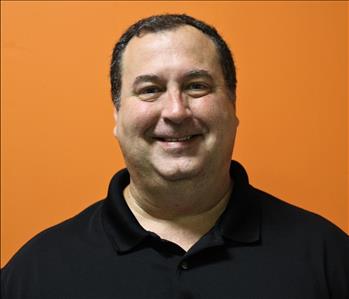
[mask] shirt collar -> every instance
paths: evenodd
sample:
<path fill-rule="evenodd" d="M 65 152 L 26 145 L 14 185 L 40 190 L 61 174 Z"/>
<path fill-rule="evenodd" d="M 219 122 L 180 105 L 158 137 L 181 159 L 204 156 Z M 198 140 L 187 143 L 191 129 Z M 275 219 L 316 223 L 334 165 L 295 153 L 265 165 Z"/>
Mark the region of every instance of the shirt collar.
<path fill-rule="evenodd" d="M 103 208 L 104 215 L 103 220 L 104 228 L 111 239 L 118 252 L 125 252 L 131 250 L 143 241 L 147 236 L 151 236 L 149 232 L 143 229 L 129 208 L 123 195 L 123 191 L 130 182 L 130 177 L 127 169 L 123 169 L 115 174 L 111 180 L 109 186 L 107 199 L 105 200 Z"/>
<path fill-rule="evenodd" d="M 248 243 L 257 242 L 260 237 L 260 205 L 253 195 L 253 188 L 249 185 L 247 173 L 241 165 L 236 161 L 232 161 L 230 169 L 230 174 L 234 182 L 232 194 L 226 209 L 217 222 L 216 227 L 222 236 L 237 242 Z M 151 236 L 151 233 L 143 229 L 127 205 L 123 195 L 123 191 L 130 182 L 130 178 L 127 169 L 123 169 L 114 175 L 109 185 L 108 194 L 103 207 L 103 223 L 105 230 L 117 251 L 121 253 L 131 250 L 141 243 L 144 239 Z"/>
<path fill-rule="evenodd" d="M 249 183 L 248 176 L 242 165 L 235 161 L 232 160 L 230 168 L 230 175 L 234 183 L 230 199 L 226 209 L 218 221 L 217 225 L 223 236 L 237 242 L 244 243 L 253 243 L 260 240 L 261 210 L 260 202 L 256 196 L 255 190 Z"/>

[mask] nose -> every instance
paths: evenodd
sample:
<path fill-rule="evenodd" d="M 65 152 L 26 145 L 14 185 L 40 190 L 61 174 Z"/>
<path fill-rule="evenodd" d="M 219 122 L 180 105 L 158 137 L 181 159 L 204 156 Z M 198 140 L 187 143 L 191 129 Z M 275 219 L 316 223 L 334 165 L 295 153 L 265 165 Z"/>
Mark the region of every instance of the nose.
<path fill-rule="evenodd" d="M 190 108 L 189 104 L 185 96 L 183 97 L 179 90 L 175 90 L 171 91 L 168 91 L 166 95 L 166 99 L 164 102 L 164 106 L 162 112 L 162 116 L 164 120 L 169 121 L 176 124 L 180 124 L 181 123 L 192 116 L 192 112 Z"/>

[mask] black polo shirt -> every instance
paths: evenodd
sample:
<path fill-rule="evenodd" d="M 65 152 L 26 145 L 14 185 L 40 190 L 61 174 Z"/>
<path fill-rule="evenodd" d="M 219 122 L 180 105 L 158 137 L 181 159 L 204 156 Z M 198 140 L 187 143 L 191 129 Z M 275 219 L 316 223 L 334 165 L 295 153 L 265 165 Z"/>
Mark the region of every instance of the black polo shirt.
<path fill-rule="evenodd" d="M 234 188 L 228 206 L 213 228 L 205 235 L 187 252 L 175 244 L 162 239 L 154 233 L 144 230 L 126 205 L 122 191 L 129 184 L 129 175 L 126 169 L 116 174 L 111 181 L 107 198 L 94 204 L 76 216 L 39 234 L 26 244 L 11 260 L 2 271 L 2 298 L 51 298 L 112 299 L 144 298 L 155 299 L 224 298 L 247 299 L 349 299 L 349 237 L 337 227 L 321 217 L 288 204 L 252 187 L 242 166 L 235 162 L 231 163 L 231 176 L 234 181 Z"/>

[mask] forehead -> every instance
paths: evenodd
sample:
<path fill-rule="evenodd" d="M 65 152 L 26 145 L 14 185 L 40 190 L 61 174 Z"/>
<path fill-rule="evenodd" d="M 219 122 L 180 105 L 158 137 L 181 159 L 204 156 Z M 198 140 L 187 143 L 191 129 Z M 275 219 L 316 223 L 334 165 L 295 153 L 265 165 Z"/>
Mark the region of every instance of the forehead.
<path fill-rule="evenodd" d="M 219 67 L 219 61 L 216 48 L 214 42 L 206 35 L 194 27 L 185 25 L 174 29 L 162 31 L 154 33 L 147 33 L 143 34 L 139 37 L 133 37 L 127 46 L 123 55 L 122 64 L 123 74 L 145 72 L 161 70 L 172 69 L 181 69 L 197 67 L 207 69 L 213 71 L 212 69 Z"/>

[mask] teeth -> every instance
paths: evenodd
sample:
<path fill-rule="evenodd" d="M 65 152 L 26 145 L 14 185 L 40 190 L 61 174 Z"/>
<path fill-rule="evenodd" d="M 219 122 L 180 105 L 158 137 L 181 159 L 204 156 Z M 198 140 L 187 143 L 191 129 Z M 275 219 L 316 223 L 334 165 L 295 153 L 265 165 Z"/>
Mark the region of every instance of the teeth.
<path fill-rule="evenodd" d="M 185 136 L 187 137 L 179 138 L 165 138 L 164 140 L 168 142 L 177 142 L 186 141 L 190 139 L 191 139 L 192 136 Z"/>

